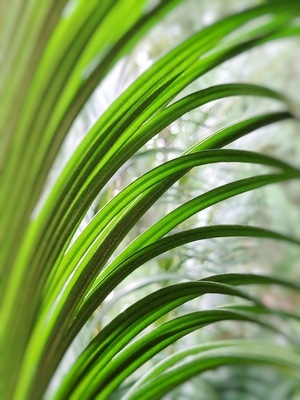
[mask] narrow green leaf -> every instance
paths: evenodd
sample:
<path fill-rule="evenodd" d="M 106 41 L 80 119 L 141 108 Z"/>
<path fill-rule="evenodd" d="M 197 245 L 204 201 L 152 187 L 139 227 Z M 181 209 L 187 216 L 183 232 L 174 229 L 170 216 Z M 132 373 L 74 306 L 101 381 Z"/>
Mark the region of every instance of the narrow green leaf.
<path fill-rule="evenodd" d="M 126 248 L 124 252 L 114 261 L 110 268 L 117 264 L 133 251 L 141 247 L 143 243 L 148 243 L 149 238 L 153 241 L 165 234 L 192 215 L 218 202 L 249 190 L 277 181 L 299 177 L 299 172 L 286 164 L 274 159 L 257 154 L 227 150 L 223 151 L 217 150 L 191 154 L 171 161 L 148 173 L 131 185 L 118 195 L 98 213 L 87 229 L 81 234 L 65 257 L 60 266 L 61 274 L 57 274 L 48 291 L 51 293 L 52 297 L 56 297 L 61 289 L 66 277 L 76 268 L 78 262 L 85 256 L 85 266 L 92 257 L 96 260 L 97 254 L 101 255 L 98 262 L 102 263 L 97 267 L 99 271 L 113 250 L 109 247 L 109 243 L 113 241 L 115 247 L 117 238 L 119 243 L 131 227 L 152 204 L 156 197 L 155 192 L 161 193 L 160 188 L 166 181 L 164 191 L 169 187 L 169 181 L 173 183 L 172 174 L 178 179 L 178 173 L 185 172 L 193 166 L 201 165 L 211 162 L 223 161 L 228 162 L 255 162 L 282 168 L 287 171 L 286 174 L 261 177 L 257 177 L 249 180 L 243 180 L 218 188 L 192 200 L 158 222 L 154 227 L 147 231 L 133 244 Z M 118 239 L 115 233 L 118 232 Z"/>
<path fill-rule="evenodd" d="M 200 284 L 200 282 L 190 282 L 181 284 L 170 286 L 153 293 L 133 305 L 111 322 L 107 327 L 102 330 L 86 350 L 70 374 L 70 378 L 73 382 L 77 382 L 84 370 L 89 370 L 89 363 L 95 363 L 97 359 L 97 370 L 100 371 L 104 368 L 108 360 L 110 360 L 139 333 L 144 329 L 163 315 L 187 301 L 206 293 L 219 293 L 241 297 L 252 300 L 252 298 L 242 292 L 227 285 L 211 284 L 206 281 L 207 285 Z M 68 387 L 70 386 L 67 382 L 64 386 Z"/>
<path fill-rule="evenodd" d="M 105 289 L 111 290 L 113 285 L 117 284 L 126 276 L 136 268 L 151 259 L 175 247 L 198 240 L 203 240 L 211 238 L 224 237 L 248 237 L 267 238 L 277 240 L 283 240 L 300 246 L 300 241 L 279 233 L 265 229 L 250 226 L 232 225 L 217 225 L 192 229 L 168 236 L 158 240 L 133 254 L 116 267 L 114 271 L 106 276 L 102 280 L 86 300 L 86 303 L 92 305 L 94 301 L 95 303 L 92 309 L 97 306 L 99 299 L 106 298 Z M 88 312 L 84 306 L 83 312 Z"/>
<path fill-rule="evenodd" d="M 292 374 L 296 377 L 299 375 L 300 365 L 300 361 L 299 352 L 292 347 L 280 346 L 266 342 L 239 340 L 227 340 L 194 347 L 171 356 L 161 362 L 156 366 L 137 383 L 123 398 L 127 400 L 150 399 L 159 399 L 165 394 L 188 379 L 205 371 L 226 365 L 241 365 L 245 363 L 256 364 L 262 364 L 277 368 L 285 373 Z"/>

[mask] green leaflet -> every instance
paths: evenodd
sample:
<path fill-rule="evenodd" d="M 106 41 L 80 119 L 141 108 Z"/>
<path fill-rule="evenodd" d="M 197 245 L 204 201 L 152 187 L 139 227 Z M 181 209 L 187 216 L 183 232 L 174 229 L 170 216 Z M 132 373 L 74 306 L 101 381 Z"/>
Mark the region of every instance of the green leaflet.
<path fill-rule="evenodd" d="M 193 167 L 221 161 L 230 162 L 249 162 L 260 163 L 286 169 L 288 174 L 275 177 L 253 178 L 249 187 L 246 186 L 247 180 L 234 183 L 206 194 L 184 205 L 177 212 L 181 217 L 176 224 L 175 212 L 166 218 L 157 224 L 157 232 L 161 231 L 161 237 L 178 224 L 197 212 L 224 199 L 265 184 L 272 183 L 272 179 L 279 180 L 299 177 L 299 172 L 286 164 L 274 159 L 251 153 L 226 150 L 224 151 L 217 150 L 202 152 L 184 156 L 169 162 L 143 176 L 119 194 L 99 212 L 88 227 L 75 242 L 62 261 L 60 268 L 65 278 L 59 278 L 63 283 L 68 275 L 75 269 L 78 262 L 85 256 L 86 263 L 89 259 L 87 251 L 93 256 L 96 250 L 102 255 L 98 262 L 104 264 L 105 260 L 104 253 L 109 251 L 108 245 L 100 245 L 106 238 L 110 242 L 109 236 L 113 238 L 116 246 L 116 237 L 119 242 L 134 223 L 150 206 L 162 192 L 167 190 L 172 183 Z M 55 279 L 48 290 L 56 296 L 55 290 L 60 290 L 58 279 Z M 155 228 L 147 231 L 140 239 L 139 243 L 146 236 L 154 238 L 153 233 Z M 132 245 L 124 254 L 123 258 L 133 250 Z M 167 229 L 166 219 L 172 223 L 171 228 Z M 197 203 L 199 208 L 193 208 L 191 203 Z M 187 209 L 187 215 L 182 212 L 183 208 Z M 120 262 L 118 257 L 114 264 Z M 126 219 L 130 220 L 130 226 Z"/>
<path fill-rule="evenodd" d="M 3 223 L 5 227 L 10 226 L 9 236 L 4 239 L 8 242 L 14 235 L 14 240 L 9 247 L 17 246 L 29 222 L 29 219 L 44 185 L 50 168 L 56 156 L 60 146 L 79 110 L 73 115 L 67 126 L 61 119 L 65 117 L 66 109 L 72 99 L 69 91 L 64 95 L 64 85 L 72 75 L 69 70 L 58 64 L 49 65 L 46 54 L 45 66 L 46 70 L 46 76 L 42 65 L 36 74 L 37 82 L 33 83 L 32 94 L 28 92 L 28 113 L 25 102 L 24 118 L 17 119 L 13 117 L 16 110 L 15 103 L 11 110 L 13 116 L 7 116 L 9 123 L 19 122 L 21 126 L 10 129 L 6 126 L 7 135 L 13 145 L 12 137 L 16 134 L 15 141 L 19 144 L 4 153 L 6 159 L 3 183 L 4 193 L 13 200 L 9 205 Z M 177 0 L 166 0 L 144 17 L 140 17 L 138 26 L 134 29 L 128 28 L 131 34 L 127 35 L 124 24 L 117 24 L 121 42 L 110 59 L 110 51 L 107 56 L 109 64 L 102 72 L 102 63 L 107 63 L 106 57 L 98 66 L 101 73 L 96 82 L 93 78 L 93 90 L 114 64 L 124 53 L 124 46 L 128 52 L 140 37 L 140 31 L 148 29 L 173 6 L 179 1 Z M 138 0 L 118 0 L 116 10 L 114 9 L 115 1 L 110 0 L 103 3 L 101 9 L 98 5 L 98 1 L 93 0 L 90 15 L 93 20 L 97 14 L 96 26 L 106 16 L 108 25 L 115 21 L 116 13 L 123 21 L 125 9 L 129 21 L 143 3 Z M 81 50 L 81 41 L 84 36 L 79 35 L 73 29 L 73 25 L 82 25 L 76 22 L 78 17 L 82 24 L 86 23 L 89 29 L 88 34 L 92 34 L 95 23 L 91 24 L 85 20 L 86 13 L 79 12 L 71 16 L 75 21 L 67 21 L 68 33 L 71 37 L 66 50 L 67 54 L 63 54 L 63 62 L 73 68 L 77 65 L 74 60 L 78 61 L 76 56 Z M 82 100 L 82 94 L 77 92 L 87 87 L 87 81 L 82 77 L 83 71 L 77 72 L 75 82 L 69 84 L 74 97 Z M 49 91 L 46 85 L 47 96 L 43 95 L 39 80 L 40 74 L 44 81 L 49 81 Z M 39 108 L 34 112 L 35 108 L 31 104 L 31 96 Z M 91 93 L 84 96 L 82 107 Z M 11 262 L 14 253 L 6 255 Z M 101 46 L 97 48 L 98 53 L 105 50 Z M 63 101 L 63 96 L 68 96 L 69 100 Z M 41 102 L 40 100 L 34 96 L 42 96 Z M 22 201 L 18 201 L 21 191 Z M 109 42 L 112 35 L 106 36 Z M 57 40 L 61 41 L 59 31 Z M 21 183 L 26 180 L 26 187 Z M 97 13 L 91 11 L 96 7 Z M 105 49 L 108 44 L 103 42 Z M 35 152 L 38 145 L 39 152 Z M 41 128 L 44 133 L 41 137 Z M 52 73 L 55 75 L 51 81 Z M 47 112 L 42 111 L 46 107 Z M 33 115 L 30 121 L 31 111 Z M 12 179 L 15 184 L 11 185 Z M 112 16 L 113 21 L 109 22 Z M 135 26 L 134 21 L 130 22 Z M 74 55 L 73 47 L 76 51 Z"/>
<path fill-rule="evenodd" d="M 123 262 L 116 267 L 113 273 L 107 274 L 95 289 L 90 295 L 88 301 L 92 304 L 99 301 L 98 296 L 105 298 L 104 289 L 109 286 L 108 282 L 112 281 L 113 285 L 120 282 L 130 272 L 134 270 L 137 266 L 141 265 L 154 257 L 174 247 L 197 240 L 204 240 L 210 238 L 235 236 L 240 237 L 247 236 L 252 237 L 271 238 L 277 240 L 286 240 L 291 243 L 299 245 L 300 242 L 291 238 L 285 236 L 268 230 L 248 226 L 230 225 L 221 226 L 210 226 L 197 228 L 168 236 L 156 241 L 126 258 Z"/>
<path fill-rule="evenodd" d="M 98 392 L 98 399 L 105 399 L 121 382 L 125 380 L 130 373 L 138 369 L 139 366 L 170 344 L 197 329 L 200 329 L 211 323 L 218 322 L 227 319 L 259 323 L 257 321 L 245 316 L 240 313 L 233 313 L 219 310 L 217 311 L 211 310 L 188 314 L 168 322 L 155 329 L 149 334 L 147 334 L 127 347 L 125 351 L 121 352 L 114 360 L 109 363 L 109 370 L 104 369 L 100 374 L 96 375 L 96 369 L 93 371 L 95 375 L 86 377 L 86 382 L 83 382 L 74 392 L 75 397 L 84 393 L 87 398 L 92 398 Z M 101 379 L 103 379 L 103 385 L 101 385 Z"/>
<path fill-rule="evenodd" d="M 272 366 L 297 377 L 299 373 L 300 363 L 299 352 L 296 352 L 294 348 L 276 345 L 265 342 L 241 340 L 228 340 L 223 342 L 222 341 L 191 348 L 170 357 L 160 363 L 136 384 L 131 391 L 124 396 L 124 400 L 145 399 L 158 399 L 166 393 L 184 381 L 204 371 L 221 366 L 233 364 L 256 363 Z"/>
<path fill-rule="evenodd" d="M 193 295 L 201 295 L 202 290 L 207 293 L 220 293 L 249 298 L 242 292 L 235 292 L 231 286 L 216 286 L 206 278 L 207 287 L 201 285 L 204 281 L 185 283 L 168 287 L 152 294 L 141 300 L 124 312 L 105 328 L 98 335 L 84 352 L 62 385 L 61 390 L 57 394 L 57 398 L 71 396 L 69 391 L 73 387 L 75 397 L 80 397 L 85 393 L 86 398 L 92 398 L 97 392 L 101 393 L 98 398 L 104 398 L 129 375 L 148 359 L 175 340 L 190 332 L 190 329 L 198 329 L 207 323 L 217 322 L 228 318 L 232 319 L 254 321 L 273 329 L 266 321 L 261 322 L 257 319 L 252 319 L 251 312 L 270 314 L 277 312 L 262 306 L 256 299 L 254 306 L 246 305 L 242 307 L 234 306 L 219 310 L 203 311 L 178 318 L 163 324 L 136 339 L 138 333 L 148 325 L 158 319 L 161 315 L 188 300 L 192 299 Z M 240 284 L 250 284 L 257 283 L 261 284 L 272 283 L 281 284 L 299 289 L 299 287 L 290 282 L 274 279 L 272 277 L 234 274 L 232 278 L 228 277 L 227 282 L 234 281 Z M 278 314 L 287 318 L 288 314 L 278 312 Z M 237 315 L 226 312 L 228 311 L 238 311 Z M 211 278 L 217 280 L 218 276 Z"/>
<path fill-rule="evenodd" d="M 229 16 L 198 32 L 161 58 L 127 88 L 99 119 L 79 145 L 38 211 L 36 207 L 57 154 L 72 124 L 94 91 L 116 63 L 181 0 L 162 0 L 150 9 L 145 0 L 42 0 L 14 0 L 1 4 L 0 49 L 2 64 L 0 74 L 1 143 L 0 152 L 1 186 L 0 206 L 1 330 L 0 369 L 2 373 L 0 392 L 6 399 L 40 400 L 67 350 L 94 311 L 121 281 L 146 262 L 176 246 L 213 237 L 244 236 L 282 240 L 299 245 L 299 240 L 268 230 L 236 225 L 207 226 L 170 235 L 176 226 L 201 210 L 236 195 L 273 183 L 299 178 L 299 171 L 286 163 L 267 156 L 243 151 L 219 149 L 258 128 L 294 117 L 289 111 L 263 114 L 222 129 L 184 152 L 182 156 L 146 173 L 101 208 L 86 229 L 74 240 L 78 226 L 100 191 L 137 151 L 163 129 L 186 113 L 211 101 L 231 96 L 260 96 L 280 101 L 287 110 L 292 107 L 284 96 L 267 88 L 242 83 L 213 86 L 180 98 L 182 91 L 199 77 L 237 55 L 270 41 L 299 35 L 300 29 L 297 20 L 300 10 L 298 2 L 290 0 L 263 5 Z M 207 324 L 228 319 L 249 321 L 268 327 L 259 317 L 273 312 L 234 286 L 242 284 L 280 284 L 298 290 L 298 286 L 277 279 L 250 275 L 219 275 L 207 280 L 171 286 L 149 296 L 133 305 L 101 331 L 82 354 L 54 396 L 59 399 L 70 395 L 81 398 L 106 398 L 132 373 L 155 354 L 184 335 Z M 114 258 L 109 260 L 129 231 L 168 189 L 193 167 L 220 162 L 256 163 L 272 167 L 275 171 L 221 186 L 187 202 L 156 223 Z M 172 357 L 128 393 L 129 398 L 156 398 L 195 374 L 203 370 L 228 363 L 260 361 L 296 370 L 299 364 L 298 355 L 289 358 L 279 351 L 272 354 L 273 346 L 259 354 L 259 344 L 255 343 L 253 358 L 247 343 L 231 342 L 225 358 L 223 344 L 194 349 L 195 358 L 183 369 L 175 364 L 187 354 Z M 147 327 L 167 312 L 188 301 L 207 292 L 226 293 L 243 298 L 252 304 L 183 315 L 157 327 L 154 332 L 138 336 Z M 297 316 L 277 312 L 282 317 L 297 320 Z"/>
<path fill-rule="evenodd" d="M 148 109 L 152 113 L 161 107 L 158 103 L 165 104 L 169 101 L 187 85 L 202 74 L 227 59 L 261 42 L 261 34 L 250 41 L 217 51 L 206 59 L 193 63 L 201 54 L 211 48 L 213 41 L 220 41 L 224 34 L 230 32 L 249 20 L 266 12 L 264 7 L 256 8 L 219 22 L 194 36 L 161 60 L 132 85 L 114 104 L 103 116 L 77 151 L 77 156 L 85 158 L 81 162 L 75 158 L 76 169 L 72 166 L 73 173 L 68 172 L 69 183 L 67 187 L 68 198 L 64 189 L 60 194 L 63 198 L 56 199 L 60 206 L 74 198 L 74 191 L 70 191 L 70 183 L 74 184 L 81 177 L 86 180 L 88 171 L 95 166 L 96 157 L 100 160 L 107 153 L 108 149 L 120 134 L 120 130 L 127 126 L 131 125 L 132 119 L 139 116 L 143 119 L 140 124 L 148 118 L 148 113 L 142 111 L 149 103 L 149 99 L 155 96 L 154 110 Z M 95 192 L 100 190 L 102 179 L 110 179 L 104 175 L 101 180 L 89 181 L 89 190 L 82 188 L 83 193 L 78 193 L 78 188 L 74 189 L 77 194 L 81 210 L 86 209 L 91 200 L 92 193 L 90 189 L 92 186 Z M 62 210 L 60 215 L 56 211 L 58 221 L 76 221 L 75 214 L 81 219 L 82 217 L 77 204 L 69 210 L 70 214 L 66 214 L 66 210 Z M 271 33 L 278 32 L 282 25 L 270 22 L 270 26 L 265 26 L 265 40 Z M 166 92 L 168 99 L 161 95 L 167 84 L 174 86 L 172 76 L 178 80 L 177 84 Z M 42 166 L 36 169 L 41 177 L 43 168 L 47 163 L 40 152 L 36 155 L 41 158 Z M 13 232 L 13 219 L 18 217 L 14 207 L 14 213 L 10 220 L 11 232 Z M 64 227 L 64 237 L 68 236 L 73 229 Z M 29 185 L 26 187 L 32 202 L 34 197 Z M 22 213 L 22 204 L 18 204 L 17 213 Z M 274 11 L 275 15 L 282 7 L 275 6 Z M 115 172 L 115 161 L 109 163 Z M 25 200 L 24 187 L 21 197 Z M 108 171 L 104 165 L 100 171 Z M 56 219 L 51 219 L 52 223 L 58 223 Z M 185 76 L 179 75 L 186 69 Z M 52 151 L 48 148 L 47 153 L 51 155 Z M 131 137 L 132 132 L 128 132 L 127 137 Z M 32 157 L 30 157 L 30 164 L 32 167 Z M 101 127 L 100 131 L 96 136 L 96 132 Z M 61 232 L 56 226 L 55 231 Z M 101 142 L 98 134 L 101 133 Z M 269 6 L 267 12 L 271 12 Z M 51 232 L 51 238 L 55 233 Z M 46 231 L 50 232 L 49 226 Z M 27 183 L 29 178 L 27 173 Z"/>
<path fill-rule="evenodd" d="M 77 240 L 75 246 L 71 249 L 71 253 L 76 252 L 79 247 L 83 250 L 89 246 L 92 238 L 88 238 L 90 231 L 94 231 L 93 236 L 95 238 L 97 233 L 102 231 L 104 227 L 107 229 L 108 224 L 115 224 L 113 220 L 117 214 L 117 210 L 123 210 L 129 202 L 130 198 L 134 199 L 151 184 L 150 173 L 143 178 L 141 178 L 142 182 L 138 181 L 135 186 L 140 185 L 137 191 L 132 190 L 135 183 L 124 189 L 121 194 L 106 205 L 104 209 L 99 212 L 96 218 L 92 222 L 91 226 L 87 229 L 87 233 L 82 234 L 79 240 Z M 188 152 L 194 152 L 204 149 L 221 147 L 261 126 L 290 117 L 289 113 L 279 113 L 262 116 L 245 121 L 224 129 L 214 135 Z M 233 87 L 229 85 L 220 89 L 220 94 L 224 95 L 227 93 L 235 93 L 239 92 L 240 87 Z M 215 91 L 214 87 L 212 91 L 208 90 L 202 91 L 209 93 L 207 98 L 201 90 L 198 97 L 203 102 L 211 99 L 210 94 Z M 163 192 L 176 181 L 172 178 L 168 183 L 165 179 L 160 186 Z M 163 127 L 154 122 L 155 130 L 151 133 L 151 137 Z M 175 179 L 178 180 L 186 171 L 182 168 L 182 173 L 178 174 Z M 46 248 L 41 247 L 39 251 L 45 255 Z M 65 266 L 61 265 L 61 269 L 65 272 Z M 147 131 L 143 130 L 143 139 Z M 144 198 L 151 197 L 145 193 Z M 140 202 L 146 202 L 141 197 Z M 48 242 L 48 252 L 51 250 Z M 70 254 L 68 258 L 73 258 L 74 256 Z M 169 165 L 164 167 L 167 171 Z M 94 230 L 95 225 L 97 225 L 97 230 Z M 144 186 L 141 185 L 144 180 L 145 182 Z M 178 109 L 181 110 L 181 103 Z M 39 253 L 35 253 L 36 258 Z M 56 217 L 53 213 L 53 219 Z M 53 250 L 49 255 L 53 254 Z M 253 88 L 249 87 L 250 91 Z M 101 220 L 101 223 L 96 222 Z M 171 115 L 174 111 L 172 109 Z M 171 173 L 171 169 L 170 171 L 166 173 Z M 58 239 L 60 237 L 56 234 Z M 67 264 L 70 262 L 66 260 Z"/>
<path fill-rule="evenodd" d="M 182 304 L 206 293 L 221 293 L 251 299 L 244 293 L 227 285 L 218 284 L 207 282 L 190 282 L 167 287 L 150 295 L 136 303 L 120 315 L 98 334 L 98 335 L 82 355 L 78 362 L 74 367 L 74 371 L 71 371 L 69 376 L 74 385 L 77 382 L 84 370 L 90 370 L 89 364 L 93 363 L 96 369 L 93 373 L 94 377 L 102 373 L 106 374 L 106 369 L 113 372 L 116 367 L 106 363 L 120 352 L 122 359 L 123 348 L 132 340 L 144 329 L 163 315 Z M 149 340 L 161 341 L 152 330 L 148 336 L 136 340 L 144 342 L 145 346 L 149 346 Z M 140 350 L 140 345 L 134 343 L 133 346 L 140 351 L 134 351 L 133 354 L 140 355 L 142 359 L 144 352 Z M 220 314 L 217 315 L 213 314 L 212 318 L 223 318 Z M 71 386 L 67 379 L 65 387 L 70 388 Z M 178 329 L 179 334 L 184 334 L 184 329 Z M 133 353 L 129 349 L 124 352 L 129 355 Z M 89 376 L 88 381 L 95 379 Z M 68 396 L 67 391 L 62 395 Z M 234 315 L 227 314 L 227 316 L 234 317 Z M 176 326 L 176 322 L 172 322 L 172 325 Z M 204 319 L 207 313 L 203 313 Z M 169 331 L 168 327 L 165 331 Z M 129 364 L 125 361 L 125 365 Z"/>
<path fill-rule="evenodd" d="M 147 236 L 152 238 L 151 242 L 161 237 L 171 229 L 177 225 L 180 221 L 218 201 L 257 187 L 279 180 L 289 178 L 288 174 L 282 176 L 278 175 L 254 178 L 236 183 L 226 185 L 206 194 L 183 206 L 164 219 L 155 226 L 145 233 Z M 61 307 L 65 307 L 65 303 L 69 296 L 73 310 L 80 299 L 75 293 L 77 282 L 80 286 L 80 290 L 82 291 L 81 281 L 83 276 L 86 283 L 88 282 L 86 274 L 91 275 L 100 269 L 96 267 L 104 257 L 105 251 L 109 250 L 108 243 L 113 240 L 113 236 L 102 237 L 96 242 L 97 250 L 95 254 L 95 246 L 90 249 L 91 256 L 85 254 L 80 252 L 77 257 L 78 262 L 85 255 L 72 279 L 69 283 L 69 288 L 65 287 L 60 304 L 57 304 L 56 313 Z M 48 305 L 52 303 L 58 295 L 59 297 L 65 281 L 76 265 L 72 266 L 72 258 L 68 257 L 64 266 L 65 274 L 58 280 L 54 281 L 52 286 L 48 289 L 51 294 L 51 301 L 48 300 Z M 117 265 L 128 256 L 135 253 L 137 249 L 142 248 L 141 244 L 129 247 L 129 249 L 122 257 L 118 257 L 109 268 L 105 270 L 104 275 L 99 277 L 99 282 L 103 281 Z M 223 160 L 223 153 L 228 156 L 232 155 L 234 157 L 226 160 L 238 160 L 239 155 L 243 157 L 253 155 L 249 153 L 232 151 L 213 151 L 212 156 L 219 153 Z M 122 231 L 121 225 L 125 225 L 124 219 L 120 219 L 120 227 L 114 219 L 113 226 L 112 235 Z M 193 158 L 197 163 L 206 161 L 204 156 L 210 156 L 210 152 L 206 152 L 199 161 L 196 154 L 184 157 L 188 159 Z M 143 235 L 138 243 L 147 243 Z M 299 173 L 291 173 L 290 177 L 297 177 Z M 106 292 L 100 283 L 99 291 Z M 169 164 L 179 164 L 178 160 L 174 160 Z M 132 213 L 137 218 L 139 217 L 133 208 Z M 255 159 L 264 161 L 264 157 L 259 157 Z M 161 183 L 161 178 L 159 174 L 156 178 Z M 166 222 L 167 218 L 171 223 L 170 227 Z M 82 245 L 78 245 L 78 250 L 82 250 Z M 180 220 L 176 219 L 175 212 L 180 218 Z M 191 203 L 195 203 L 195 208 L 191 207 Z M 183 208 L 187 210 L 187 214 L 183 213 Z M 68 315 L 71 311 L 67 305 Z M 181 165 L 181 168 L 186 168 L 186 165 Z M 66 324 L 66 314 L 63 318 Z M 131 212 L 128 217 L 131 221 Z M 270 162 L 269 158 L 265 158 L 265 160 Z M 91 245 L 87 242 L 87 248 Z M 49 311 L 45 310 L 45 316 Z M 157 232 L 156 237 L 154 232 Z M 84 241 L 87 241 L 87 236 Z M 246 158 L 244 161 L 250 159 Z M 157 169 L 164 169 L 162 167 Z"/>

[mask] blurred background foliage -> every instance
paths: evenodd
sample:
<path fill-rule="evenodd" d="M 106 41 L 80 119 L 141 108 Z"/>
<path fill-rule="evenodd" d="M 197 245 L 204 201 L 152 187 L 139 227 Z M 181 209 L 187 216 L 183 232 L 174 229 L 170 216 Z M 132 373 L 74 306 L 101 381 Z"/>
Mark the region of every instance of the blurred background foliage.
<path fill-rule="evenodd" d="M 249 238 L 225 238 L 216 240 L 206 240 L 177 248 L 148 263 L 130 276 L 106 301 L 76 340 L 64 360 L 54 382 L 86 345 L 91 337 L 130 304 L 168 282 L 174 282 L 184 279 L 199 279 L 213 274 L 229 272 L 251 272 L 265 274 L 271 273 L 283 278 L 300 279 L 300 258 L 298 249 L 285 243 Z M 155 60 L 200 28 L 231 13 L 263 2 L 252 0 L 186 0 L 145 36 L 129 57 L 121 60 L 93 95 L 90 101 L 74 124 L 64 144 L 49 178 L 49 187 L 86 131 L 121 92 Z M 186 114 L 158 135 L 127 163 L 100 194 L 87 214 L 79 229 L 83 228 L 99 208 L 142 173 L 176 156 L 196 142 L 223 126 L 256 114 L 261 110 L 266 112 L 276 110 L 276 101 L 261 98 L 243 97 L 229 97 L 209 104 Z M 232 59 L 195 82 L 180 96 L 212 85 L 233 82 L 244 82 L 260 84 L 282 91 L 295 103 L 295 111 L 300 102 L 300 62 L 299 39 L 289 39 L 266 44 Z M 300 192 L 296 182 L 284 182 L 240 195 L 201 212 L 184 223 L 180 229 L 210 224 L 224 224 L 228 223 L 249 224 L 273 229 L 300 237 Z M 300 399 L 300 384 L 274 371 L 260 367 L 249 366 L 241 369 L 236 367 L 223 367 L 195 378 L 165 397 L 166 400 L 187 399 L 196 400 L 293 400 Z M 129 243 L 149 226 L 182 203 L 221 184 L 267 171 L 263 167 L 250 164 L 238 164 L 228 163 L 194 169 L 166 193 L 155 207 L 151 208 L 134 228 L 121 247 Z M 276 156 L 300 167 L 300 153 L 299 126 L 292 120 L 263 128 L 234 143 L 235 148 L 253 150 Z M 245 337 L 266 337 L 266 331 L 261 331 L 258 326 L 230 321 L 213 325 L 187 336 L 165 351 L 169 353 L 206 340 Z M 256 286 L 255 291 L 267 305 L 280 307 L 287 311 L 296 311 L 300 304 L 299 294 L 276 287 L 260 288 Z M 181 307 L 190 311 L 229 303 L 222 295 L 207 295 Z M 290 322 L 287 333 L 300 337 L 299 326 Z M 165 358 L 163 353 L 150 362 Z"/>

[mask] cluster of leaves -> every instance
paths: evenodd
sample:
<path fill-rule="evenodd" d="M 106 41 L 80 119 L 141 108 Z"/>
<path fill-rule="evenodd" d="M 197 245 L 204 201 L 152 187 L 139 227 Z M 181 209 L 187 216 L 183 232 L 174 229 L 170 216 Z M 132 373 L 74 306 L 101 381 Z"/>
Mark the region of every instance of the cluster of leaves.
<path fill-rule="evenodd" d="M 39 399 L 43 397 L 63 357 L 95 311 L 123 280 L 151 259 L 185 243 L 220 237 L 255 237 L 286 241 L 299 246 L 299 240 L 268 230 L 252 226 L 230 225 L 206 226 L 175 233 L 170 232 L 193 215 L 224 200 L 267 185 L 300 177 L 299 169 L 273 157 L 244 150 L 222 148 L 258 128 L 294 117 L 284 96 L 266 87 L 237 83 L 214 86 L 177 98 L 187 86 L 209 71 L 235 56 L 270 41 L 300 35 L 298 1 L 271 2 L 229 16 L 197 32 L 161 58 L 130 85 L 99 118 L 80 143 L 44 200 L 40 200 L 50 170 L 73 122 L 95 89 L 119 60 L 131 50 L 143 35 L 178 4 L 181 0 L 162 0 L 153 7 L 146 7 L 146 1 L 134 0 L 71 1 L 63 0 L 13 0 L 3 6 L 1 56 L 5 61 L 1 69 L 1 255 L 1 395 L 6 399 Z M 277 284 L 299 291 L 299 285 L 278 278 L 248 274 L 225 274 L 194 281 L 171 284 L 146 296 L 129 307 L 98 332 L 49 396 L 54 399 L 106 399 L 111 397 L 129 399 L 156 399 L 197 374 L 224 365 L 258 363 L 272 366 L 296 376 L 300 369 L 298 343 L 288 337 L 286 346 L 252 340 L 226 340 L 202 344 L 171 355 L 137 380 L 136 373 L 147 361 L 180 338 L 209 324 L 226 320 L 246 321 L 279 332 L 266 317 L 273 316 L 300 321 L 296 315 L 272 309 L 237 286 Z M 140 148 L 171 123 L 186 113 L 209 102 L 231 96 L 256 96 L 270 98 L 282 103 L 282 111 L 265 113 L 224 127 L 175 158 L 145 173 L 102 206 L 82 232 L 77 234 L 78 227 L 99 193 L 122 167 Z M 204 193 L 183 204 L 159 220 L 118 253 L 117 249 L 129 232 L 164 193 L 193 168 L 220 163 L 252 163 L 270 167 L 271 172 L 225 184 Z M 181 305 L 208 293 L 216 293 L 242 299 L 244 304 L 187 313 L 153 326 L 154 322 Z M 135 383 L 127 380 L 134 375 Z"/>

